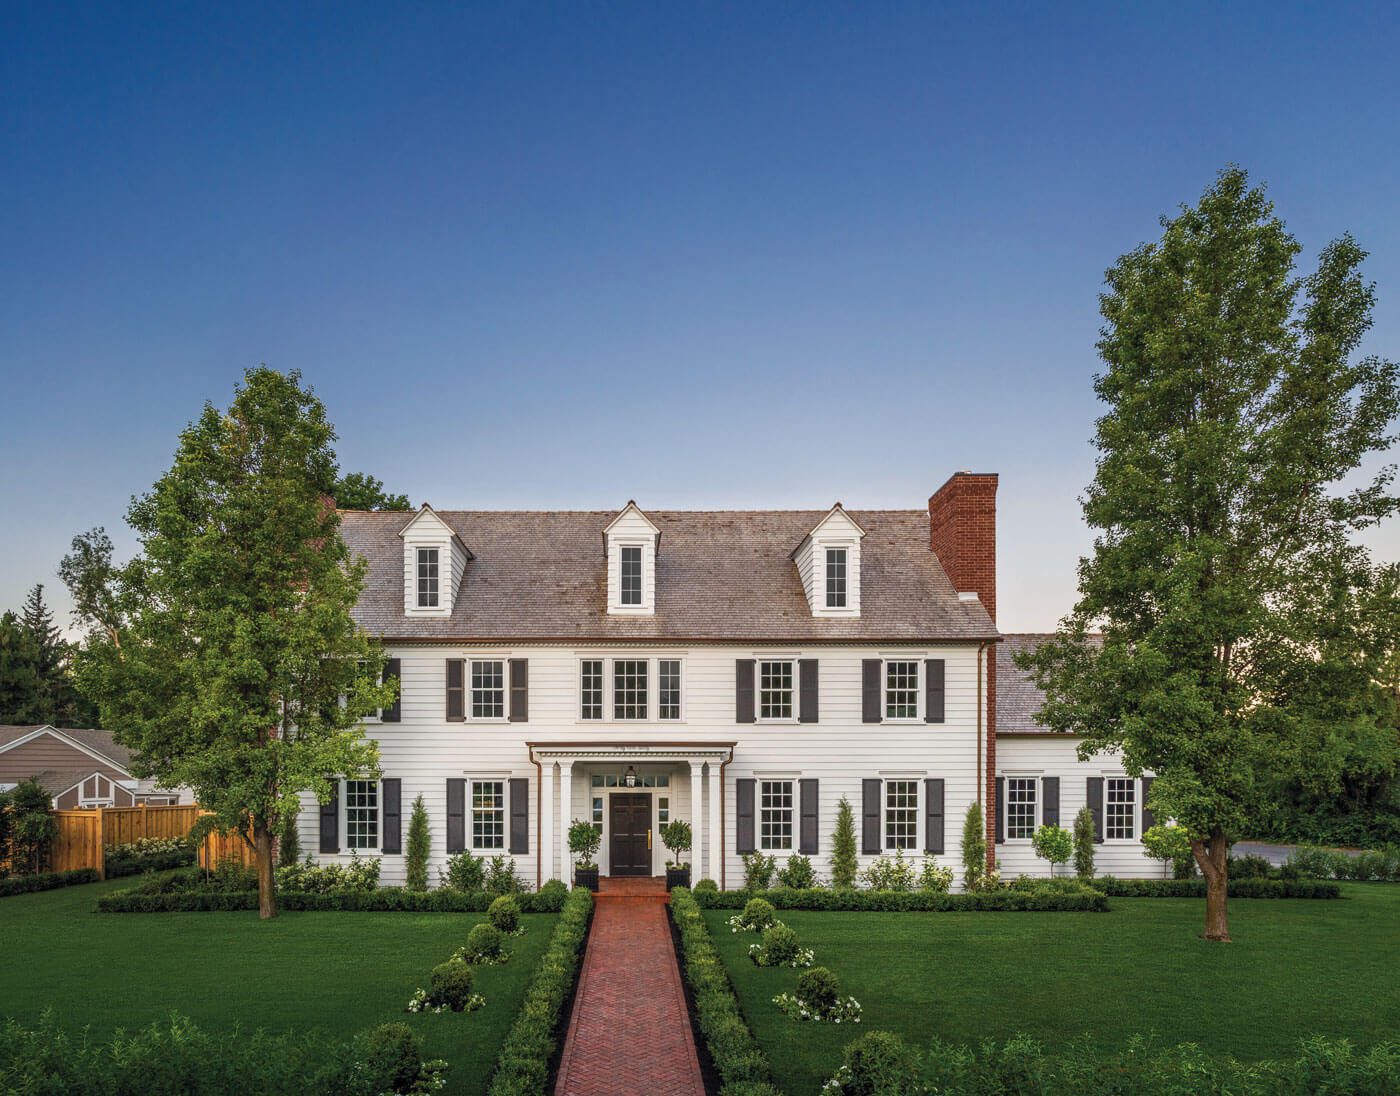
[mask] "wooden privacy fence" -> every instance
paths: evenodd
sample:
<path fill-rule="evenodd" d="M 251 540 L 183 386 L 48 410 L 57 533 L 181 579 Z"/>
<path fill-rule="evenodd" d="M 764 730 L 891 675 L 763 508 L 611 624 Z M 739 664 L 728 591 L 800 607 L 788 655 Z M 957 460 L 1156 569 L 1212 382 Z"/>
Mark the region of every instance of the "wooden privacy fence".
<path fill-rule="evenodd" d="M 58 829 L 50 851 L 50 870 L 58 872 L 92 867 L 105 879 L 105 849 L 114 845 L 131 843 L 146 838 L 181 838 L 187 835 L 200 817 L 208 813 L 197 805 L 175 806 L 144 806 L 52 811 Z M 247 865 L 253 861 L 252 851 L 240 836 L 210 833 L 199 848 L 199 864 L 210 868 L 231 859 Z"/>

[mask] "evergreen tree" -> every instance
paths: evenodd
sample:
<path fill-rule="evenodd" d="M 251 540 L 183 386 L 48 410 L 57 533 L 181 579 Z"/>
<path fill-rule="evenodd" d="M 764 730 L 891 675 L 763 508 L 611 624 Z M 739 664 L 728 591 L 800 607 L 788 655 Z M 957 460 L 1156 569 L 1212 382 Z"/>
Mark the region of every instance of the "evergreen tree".
<path fill-rule="evenodd" d="M 277 858 L 279 865 L 291 865 L 299 862 L 301 855 L 298 824 L 299 811 L 291 811 L 284 818 L 281 825 Z"/>
<path fill-rule="evenodd" d="M 49 722 L 45 717 L 43 679 L 40 670 L 41 652 L 31 633 L 13 612 L 5 612 L 0 618 L 0 724 L 26 724 Z"/>
<path fill-rule="evenodd" d="M 67 646 L 62 639 L 59 629 L 55 626 L 52 613 L 43 598 L 43 584 L 37 584 L 30 589 L 23 607 L 21 617 L 23 622 L 38 646 L 40 653 L 39 670 L 46 677 L 55 675 L 63 668 L 67 654 Z"/>
<path fill-rule="evenodd" d="M 855 828 L 852 808 L 847 798 L 843 796 L 838 803 L 837 821 L 833 836 L 833 848 L 831 860 L 831 875 L 833 888 L 848 889 L 854 887 L 858 869 Z"/>
<path fill-rule="evenodd" d="M 54 622 L 52 612 L 43 599 L 43 584 L 36 584 L 30 591 L 23 606 L 21 620 L 36 645 L 39 682 L 34 711 L 34 722 L 49 723 L 59 727 L 92 726 L 96 721 L 95 712 L 76 687 L 71 671 L 73 648 L 63 637 Z"/>
<path fill-rule="evenodd" d="M 1073 833 L 1074 847 L 1074 864 L 1077 877 L 1082 881 L 1088 882 L 1093 879 L 1095 871 L 1095 840 L 1093 816 L 1092 811 L 1087 806 L 1080 809 L 1075 818 Z"/>
<path fill-rule="evenodd" d="M 969 806 L 965 816 L 961 847 L 964 889 L 968 891 L 978 890 L 987 869 L 987 851 L 986 834 L 981 801 L 974 800 Z"/>
<path fill-rule="evenodd" d="M 428 816 L 422 794 L 415 799 L 409 827 L 406 849 L 406 889 L 412 891 L 426 891 L 428 880 L 428 865 L 430 853 L 430 833 Z"/>
<path fill-rule="evenodd" d="M 1118 752 L 1131 776 L 1153 771 L 1153 809 L 1186 828 L 1207 889 L 1204 939 L 1227 942 L 1228 845 L 1256 826 L 1273 777 L 1284 769 L 1336 791 L 1337 758 L 1395 722 L 1395 696 L 1380 685 L 1394 647 L 1394 576 L 1374 566 L 1354 535 L 1397 512 L 1390 470 L 1367 476 L 1360 469 L 1391 444 L 1400 401 L 1396 364 L 1354 355 L 1371 322 L 1375 290 L 1361 276 L 1364 253 L 1349 236 L 1323 247 L 1314 273 L 1295 276 L 1299 245 L 1242 169 L 1223 171 L 1197 204 L 1164 221 L 1162 238 L 1125 255 L 1108 271 L 1100 308 L 1104 321 L 1098 348 L 1105 367 L 1094 383 L 1106 410 L 1096 425 L 1096 474 L 1084 497 L 1084 517 L 1098 533 L 1091 556 L 1080 562 L 1079 601 L 1058 636 L 1024 658 L 1047 693 L 1040 720 L 1055 730 L 1080 734 L 1080 754 Z"/>

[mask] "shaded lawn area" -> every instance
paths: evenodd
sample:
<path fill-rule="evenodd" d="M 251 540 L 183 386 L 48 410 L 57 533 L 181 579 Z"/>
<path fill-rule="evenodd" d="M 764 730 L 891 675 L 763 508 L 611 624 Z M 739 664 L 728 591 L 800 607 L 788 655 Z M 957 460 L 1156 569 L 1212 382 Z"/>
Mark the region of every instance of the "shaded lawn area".
<path fill-rule="evenodd" d="M 1348 1038 L 1363 1047 L 1395 1036 L 1400 1020 L 1400 885 L 1347 884 L 1341 900 L 1235 900 L 1230 903 L 1232 945 L 1209 945 L 1197 939 L 1203 920 L 1203 901 L 1175 899 L 1113 899 L 1111 913 L 871 913 L 778 911 L 785 921 L 864 1008 L 861 1025 L 851 1028 L 792 1021 L 770 1003 L 774 994 L 794 990 L 798 971 L 757 969 L 746 956 L 755 934 L 732 934 L 724 922 L 734 911 L 707 910 L 706 921 L 735 986 L 746 1018 L 790 1096 L 815 1093 L 840 1063 L 844 1045 L 864 1030 L 891 1029 L 922 1049 L 933 1036 L 963 1043 L 1026 1033 L 1053 1045 L 1090 1032 L 1101 1044 L 1119 1047 L 1131 1034 L 1155 1032 L 1160 1043 L 1196 1042 L 1209 1051 L 1251 1060 L 1288 1054 L 1300 1038 L 1313 1033 Z"/>
<path fill-rule="evenodd" d="M 155 914 L 96 914 L 97 895 L 134 884 L 131 878 L 0 899 L 0 1015 L 33 1024 L 45 1008 L 53 1008 L 63 1026 L 102 1037 L 121 1027 L 142 1027 L 177 1010 L 212 1032 L 238 1025 L 275 1031 L 321 1029 L 337 1041 L 385 1021 L 405 1020 L 424 1037 L 425 1055 L 450 1061 L 447 1093 L 482 1093 L 500 1045 L 519 1008 L 525 988 L 558 918 L 551 914 L 524 915 L 525 936 L 512 939 L 510 963 L 478 968 L 476 986 L 488 1005 L 476 1013 L 409 1016 L 402 1011 L 415 988 L 427 985 L 431 967 L 446 960 L 484 914 L 290 912 L 265 925 L 254 912 Z"/>

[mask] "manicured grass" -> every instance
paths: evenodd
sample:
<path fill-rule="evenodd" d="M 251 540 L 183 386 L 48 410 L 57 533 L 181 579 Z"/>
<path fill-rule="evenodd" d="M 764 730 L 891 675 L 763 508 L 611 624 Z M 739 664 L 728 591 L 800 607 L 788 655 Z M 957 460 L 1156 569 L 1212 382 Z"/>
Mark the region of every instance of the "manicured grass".
<path fill-rule="evenodd" d="M 402 1011 L 416 986 L 426 986 L 430 969 L 447 958 L 485 914 L 343 913 L 291 912 L 266 925 L 252 912 L 114 915 L 93 913 L 98 895 L 133 882 L 122 880 L 7 898 L 0 907 L 0 938 L 4 941 L 0 980 L 0 1013 L 31 1024 L 45 1008 L 52 1008 L 63 1024 L 75 1031 L 88 1026 L 98 1038 L 120 1027 L 140 1027 L 178 1010 L 209 1030 L 262 1027 L 273 1031 L 321 1029 L 339 1038 L 386 1021 L 407 1020 L 424 1038 L 426 1055 L 451 1062 L 447 1093 L 483 1093 L 500 1044 L 515 1017 L 534 966 L 545 947 L 558 915 L 531 914 L 522 919 L 526 934 L 511 941 L 512 958 L 506 965 L 478 968 L 476 989 L 487 998 L 487 1007 L 475 1013 L 408 1016 Z"/>
<path fill-rule="evenodd" d="M 1131 1034 L 1155 1032 L 1159 1043 L 1196 1042 L 1206 1050 L 1252 1060 L 1288 1053 L 1311 1032 L 1347 1038 L 1364 1047 L 1395 1035 L 1400 1019 L 1400 885 L 1347 884 L 1341 901 L 1243 900 L 1231 902 L 1232 946 L 1200 942 L 1202 902 L 1164 899 L 1113 899 L 1110 914 L 1050 913 L 843 913 L 782 911 L 779 915 L 864 1007 L 862 1023 L 853 1029 L 792 1021 L 770 1003 L 776 993 L 793 990 L 798 972 L 755 968 L 746 955 L 754 934 L 732 934 L 725 923 L 732 911 L 708 910 L 705 918 L 735 986 L 746 1018 L 790 1096 L 813 1094 L 840 1063 L 843 1046 L 863 1030 L 894 1030 L 919 1047 L 935 1035 L 957 1042 L 1007 1038 L 1022 1031 L 1053 1045 L 1087 1033 L 1117 1047 Z"/>

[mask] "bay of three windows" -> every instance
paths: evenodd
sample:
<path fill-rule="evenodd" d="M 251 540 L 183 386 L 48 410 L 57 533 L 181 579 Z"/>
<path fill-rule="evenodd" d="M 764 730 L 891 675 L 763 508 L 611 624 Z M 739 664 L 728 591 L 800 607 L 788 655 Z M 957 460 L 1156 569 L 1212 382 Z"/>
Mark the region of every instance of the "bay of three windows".
<path fill-rule="evenodd" d="M 683 717 L 683 661 L 675 658 L 592 658 L 580 660 L 580 720 L 599 721 L 606 719 L 617 721 L 680 721 Z"/>

